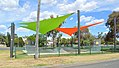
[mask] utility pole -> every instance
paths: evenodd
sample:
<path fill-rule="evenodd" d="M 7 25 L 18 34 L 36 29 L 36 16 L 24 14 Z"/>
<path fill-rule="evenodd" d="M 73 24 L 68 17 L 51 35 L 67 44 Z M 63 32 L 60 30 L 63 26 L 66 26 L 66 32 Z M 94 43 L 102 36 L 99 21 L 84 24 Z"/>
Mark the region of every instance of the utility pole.
<path fill-rule="evenodd" d="M 78 20 L 78 54 L 80 54 L 80 10 L 77 10 L 77 14 L 78 18 L 77 16 Z"/>
<path fill-rule="evenodd" d="M 39 47 L 38 49 L 39 45 L 39 28 L 40 24 L 39 26 L 40 22 L 39 18 L 40 16 L 40 6 L 41 0 L 38 0 L 38 4 L 37 17 L 36 30 L 36 36 L 35 49 L 35 54 L 34 58 L 37 59 L 38 59 L 40 53 L 39 52 Z"/>
<path fill-rule="evenodd" d="M 116 50 L 116 17 L 114 17 L 114 53 Z"/>
<path fill-rule="evenodd" d="M 13 58 L 13 50 L 14 42 L 14 38 L 15 28 L 15 24 L 13 23 L 11 23 L 11 37 L 10 50 L 10 58 Z"/>

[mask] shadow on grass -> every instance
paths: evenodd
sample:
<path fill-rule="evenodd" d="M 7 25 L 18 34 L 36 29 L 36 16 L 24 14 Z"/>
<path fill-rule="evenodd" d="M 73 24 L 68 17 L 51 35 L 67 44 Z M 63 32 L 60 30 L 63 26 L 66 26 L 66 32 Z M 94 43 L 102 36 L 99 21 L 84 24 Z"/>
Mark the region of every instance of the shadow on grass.
<path fill-rule="evenodd" d="M 19 53 L 21 54 L 16 54 L 16 59 L 21 59 L 28 58 L 32 58 L 34 56 L 28 56 L 28 55 L 24 53 Z"/>
<path fill-rule="evenodd" d="M 44 55 L 40 55 L 39 58 L 44 58 L 53 57 L 57 57 L 70 56 L 88 56 L 92 55 L 105 54 L 112 54 L 114 52 L 100 52 L 96 53 L 87 53 L 75 54 L 56 54 L 50 55 L 52 54 Z M 20 52 L 16 54 L 16 59 L 20 59 L 29 58 L 34 58 L 34 56 L 33 55 L 29 56 L 26 54 L 22 52 Z"/>
<path fill-rule="evenodd" d="M 112 54 L 112 52 L 100 52 L 96 53 L 93 53 L 89 54 L 91 53 L 87 53 L 75 54 L 62 54 L 58 55 L 60 54 L 47 55 L 41 55 L 40 58 L 42 58 L 52 57 L 56 57 L 69 56 L 88 56 L 92 55 L 105 54 Z"/>

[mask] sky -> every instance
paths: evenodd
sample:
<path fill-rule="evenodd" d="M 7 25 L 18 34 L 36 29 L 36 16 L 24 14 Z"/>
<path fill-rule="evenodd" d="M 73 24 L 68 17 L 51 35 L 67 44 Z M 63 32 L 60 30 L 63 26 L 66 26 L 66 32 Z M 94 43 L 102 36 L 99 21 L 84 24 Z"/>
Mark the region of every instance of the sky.
<path fill-rule="evenodd" d="M 89 28 L 90 33 L 93 35 L 97 36 L 99 31 L 100 32 L 106 33 L 110 30 L 105 26 L 105 24 L 107 21 L 109 14 L 110 14 L 114 11 L 119 11 L 119 0 L 41 0 L 40 16 L 40 20 L 46 19 L 51 17 L 50 16 L 50 15 L 54 15 L 54 17 L 58 15 L 64 15 L 70 13 L 76 13 L 74 14 L 65 20 L 67 22 L 61 26 L 64 27 L 70 28 L 76 26 L 77 26 L 77 10 L 81 10 L 80 11 L 81 26 L 87 25 L 92 23 L 99 22 L 103 21 L 103 23 Z M 35 32 L 21 27 L 19 23 L 24 22 L 36 21 L 37 9 L 38 0 L 0 0 L 0 33 L 2 33 L 7 34 L 5 33 L 10 32 L 10 30 L 9 28 L 11 23 L 14 22 L 16 26 L 15 27 L 15 33 L 19 36 L 25 36 L 35 34 Z M 68 35 L 64 34 L 63 33 L 63 37 L 69 37 Z"/>

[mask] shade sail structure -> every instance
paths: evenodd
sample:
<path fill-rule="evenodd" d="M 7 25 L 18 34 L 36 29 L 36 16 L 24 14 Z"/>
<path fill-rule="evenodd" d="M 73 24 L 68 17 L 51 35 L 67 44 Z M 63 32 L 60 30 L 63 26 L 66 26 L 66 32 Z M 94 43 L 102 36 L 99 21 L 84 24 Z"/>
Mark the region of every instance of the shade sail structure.
<path fill-rule="evenodd" d="M 91 26 L 95 26 L 95 25 L 103 23 L 104 22 L 98 22 L 84 26 L 82 26 L 81 25 L 80 30 L 82 30 Z"/>
<path fill-rule="evenodd" d="M 78 31 L 78 28 L 74 27 L 76 28 L 56 28 L 56 30 L 60 31 L 67 34 L 71 36 L 73 34 Z M 101 23 L 103 22 L 96 22 L 98 23 L 90 24 L 85 26 L 81 26 L 80 29 L 81 30 L 88 28 L 88 27 L 96 25 Z"/>
<path fill-rule="evenodd" d="M 41 34 L 46 34 L 46 33 L 59 27 L 59 25 L 61 25 L 65 20 L 67 18 L 73 14 L 73 13 L 69 14 L 68 14 L 60 17 L 47 19 L 40 21 L 40 25 L 38 26 L 40 26 L 39 31 Z M 24 23 L 20 23 L 21 27 L 26 28 L 31 30 L 36 31 L 36 22 L 22 22 Z"/>
<path fill-rule="evenodd" d="M 74 33 L 78 31 L 78 29 L 76 28 L 57 28 L 55 29 L 66 34 L 70 35 L 70 36 Z"/>

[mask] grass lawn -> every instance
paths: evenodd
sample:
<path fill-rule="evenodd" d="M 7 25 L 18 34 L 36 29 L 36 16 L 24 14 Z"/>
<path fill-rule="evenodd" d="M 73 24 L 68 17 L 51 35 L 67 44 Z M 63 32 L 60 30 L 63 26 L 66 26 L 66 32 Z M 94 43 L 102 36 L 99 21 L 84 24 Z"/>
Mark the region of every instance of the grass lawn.
<path fill-rule="evenodd" d="M 52 65 L 63 64 L 78 63 L 76 62 L 82 63 L 95 61 L 104 60 L 112 59 L 114 58 L 119 59 L 119 53 L 114 53 L 100 54 L 91 54 L 93 55 L 88 54 L 74 55 L 73 54 L 69 55 L 65 54 L 64 56 L 64 54 L 59 57 L 57 56 L 59 55 L 54 55 L 50 56 L 52 55 L 48 56 L 50 55 L 42 56 L 38 60 L 34 60 L 33 56 L 27 56 L 27 55 L 22 53 L 21 51 L 17 51 L 17 58 L 15 59 L 10 59 L 9 56 L 9 51 L 7 50 L 2 51 L 4 50 L 0 51 L 0 68 L 32 68 L 36 66 L 43 66 Z"/>

